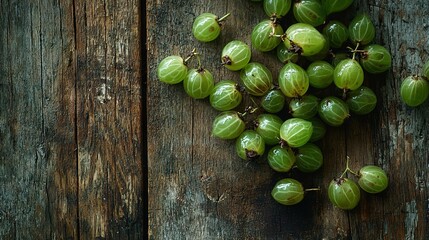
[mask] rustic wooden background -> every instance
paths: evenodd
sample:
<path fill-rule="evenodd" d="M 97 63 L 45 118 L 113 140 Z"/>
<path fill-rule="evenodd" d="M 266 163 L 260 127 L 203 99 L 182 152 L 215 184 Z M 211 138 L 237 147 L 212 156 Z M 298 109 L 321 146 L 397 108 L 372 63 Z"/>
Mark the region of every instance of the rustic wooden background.
<path fill-rule="evenodd" d="M 326 162 L 322 170 L 314 174 L 301 174 L 295 171 L 287 174 L 275 174 L 265 162 L 247 164 L 236 156 L 232 141 L 222 141 L 210 136 L 211 122 L 217 113 L 206 100 L 193 100 L 185 95 L 181 85 L 169 86 L 158 82 L 155 72 L 157 64 L 168 55 L 185 55 L 195 47 L 202 55 L 202 63 L 214 74 L 216 81 L 227 79 L 239 80 L 238 75 L 219 66 L 220 51 L 229 40 L 238 39 L 250 43 L 249 37 L 252 27 L 265 17 L 260 4 L 248 0 L 162 1 L 84 1 L 80 0 L 36 1 L 0 0 L 0 239 L 142 239 L 148 235 L 150 239 L 429 239 L 429 170 L 428 132 L 429 102 L 415 109 L 404 106 L 397 95 L 401 79 L 410 74 L 417 73 L 429 56 L 429 8 L 426 1 L 376 0 L 358 0 L 348 12 L 354 14 L 356 9 L 369 13 L 377 28 L 376 41 L 390 49 L 393 60 L 392 68 L 387 74 L 367 76 L 365 84 L 373 88 L 379 99 L 376 111 L 365 117 L 352 117 L 343 127 L 330 129 L 321 144 Z M 386 192 L 374 196 L 364 193 L 358 208 L 348 212 L 335 209 L 328 201 L 326 190 L 329 181 L 343 170 L 347 156 L 351 157 L 351 166 L 355 169 L 366 164 L 376 164 L 387 170 L 391 183 Z M 308 194 L 301 204 L 291 207 L 282 206 L 271 200 L 270 191 L 275 182 L 286 175 L 302 180 L 306 187 L 321 186 L 321 192 Z M 201 44 L 192 38 L 191 29 L 193 19 L 202 12 L 212 12 L 219 15 L 231 12 L 220 38 L 212 43 Z M 266 64 L 276 76 L 281 66 L 272 53 L 261 54 L 254 51 L 252 59 Z"/>

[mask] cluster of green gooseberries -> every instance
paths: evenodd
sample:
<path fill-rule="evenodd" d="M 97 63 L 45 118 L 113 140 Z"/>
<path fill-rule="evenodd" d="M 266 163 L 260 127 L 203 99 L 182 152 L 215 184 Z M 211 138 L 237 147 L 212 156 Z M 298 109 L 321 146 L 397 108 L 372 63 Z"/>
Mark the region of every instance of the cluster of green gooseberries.
<path fill-rule="evenodd" d="M 402 81 L 400 89 L 400 96 L 404 103 L 411 107 L 416 107 L 424 103 L 428 99 L 429 95 L 429 60 L 424 64 L 421 75 L 411 75 L 407 77 Z"/>
<path fill-rule="evenodd" d="M 194 50 L 185 58 L 178 56 L 168 56 L 158 64 L 157 75 L 160 81 L 170 84 L 182 83 L 186 92 L 191 98 L 200 99 L 209 98 L 210 105 L 219 112 L 212 123 L 212 135 L 220 139 L 231 140 L 235 139 L 235 150 L 240 158 L 246 160 L 255 160 L 266 153 L 268 165 L 275 171 L 285 173 L 294 168 L 306 173 L 316 172 L 323 164 L 323 154 L 316 142 L 324 137 L 328 125 L 335 127 L 342 125 L 350 115 L 365 115 L 375 109 L 377 101 L 375 93 L 368 87 L 364 86 L 364 71 L 373 74 L 379 74 L 389 69 L 391 64 L 391 56 L 388 50 L 380 45 L 372 43 L 375 36 L 375 28 L 367 14 L 358 14 L 346 24 L 339 20 L 332 19 L 331 14 L 346 10 L 354 0 L 263 0 L 262 5 L 268 18 L 254 26 L 251 35 L 251 46 L 240 40 L 232 40 L 223 47 L 220 60 L 223 67 L 239 73 L 240 82 L 227 79 L 216 82 L 210 71 L 202 67 L 199 54 Z M 347 164 L 346 170 L 341 177 L 334 179 L 329 186 L 329 198 L 334 205 L 342 209 L 352 209 L 360 198 L 359 189 L 355 183 L 343 175 L 348 172 L 355 174 L 359 179 L 359 186 L 366 191 L 374 193 L 384 190 L 388 183 L 386 174 L 381 168 L 374 166 L 364 167 L 357 173 L 349 169 Z M 194 20 L 192 30 L 193 35 L 199 42 L 211 42 L 220 36 L 222 25 L 230 15 L 229 13 L 222 17 L 209 13 L 203 13 Z M 298 204 L 303 198 L 306 191 L 298 180 L 286 178 L 279 181 L 272 190 L 272 197 L 278 202 L 285 205 Z M 251 61 L 252 49 L 262 52 L 275 51 L 277 58 L 284 64 L 275 82 L 271 71 L 262 63 Z M 288 24 L 283 21 L 289 12 L 293 12 L 294 22 Z M 188 68 L 189 62 L 195 56 L 198 60 L 197 68 Z M 243 107 L 244 98 L 251 99 L 252 105 Z M 317 96 L 316 92 L 330 92 L 322 96 Z M 282 26 L 288 26 L 285 32 Z M 350 202 L 352 194 L 354 201 Z"/>

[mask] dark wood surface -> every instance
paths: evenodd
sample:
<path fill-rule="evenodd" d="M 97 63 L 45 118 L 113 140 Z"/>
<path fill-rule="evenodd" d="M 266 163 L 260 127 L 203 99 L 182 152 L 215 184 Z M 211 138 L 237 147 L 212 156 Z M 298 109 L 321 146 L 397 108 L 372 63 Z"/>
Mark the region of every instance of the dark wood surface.
<path fill-rule="evenodd" d="M 245 0 L 221 1 L 141 1 L 34 1 L 0 0 L 0 239 L 143 239 L 148 235 L 150 239 L 429 239 L 429 199 L 428 102 L 417 108 L 405 107 L 398 95 L 401 80 L 408 75 L 418 73 L 424 62 L 429 59 L 429 9 L 425 1 L 359 1 L 348 11 L 349 17 L 359 11 L 368 13 L 376 26 L 376 42 L 387 47 L 392 55 L 392 67 L 387 74 L 366 76 L 365 84 L 375 90 L 379 100 L 376 110 L 368 116 L 352 116 L 343 127 L 328 129 L 328 134 L 319 144 L 323 150 L 325 165 L 315 174 L 302 174 L 295 170 L 286 174 L 279 174 L 272 171 L 266 162 L 248 163 L 238 158 L 234 149 L 234 141 L 222 141 L 211 136 L 211 123 L 217 113 L 206 100 L 194 100 L 186 95 L 181 84 L 172 86 L 161 83 L 156 79 L 156 66 L 163 58 L 170 55 L 187 55 L 194 47 L 200 52 L 202 64 L 214 74 L 216 82 L 225 79 L 239 80 L 238 73 L 229 71 L 220 66 L 220 51 L 229 40 L 238 39 L 250 43 L 251 28 L 265 17 L 260 3 Z M 326 192 L 329 181 L 343 171 L 347 155 L 354 170 L 369 163 L 383 167 L 389 175 L 390 187 L 380 195 L 363 194 L 357 209 L 346 212 L 333 207 L 329 202 Z M 308 193 L 299 205 L 288 207 L 279 205 L 271 199 L 270 192 L 276 181 L 287 176 L 297 178 L 307 187 L 321 186 L 321 191 Z M 209 43 L 198 43 L 191 34 L 192 20 L 203 11 L 221 15 L 231 12 L 219 39 Z M 252 60 L 265 63 L 276 77 L 281 66 L 274 54 L 253 52 Z"/>

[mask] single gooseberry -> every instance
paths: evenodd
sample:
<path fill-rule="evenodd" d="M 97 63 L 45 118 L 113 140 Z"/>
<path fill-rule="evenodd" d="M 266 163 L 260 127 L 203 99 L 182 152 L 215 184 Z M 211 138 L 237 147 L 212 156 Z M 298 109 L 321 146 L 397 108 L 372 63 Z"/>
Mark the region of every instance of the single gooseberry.
<path fill-rule="evenodd" d="M 324 36 L 315 28 L 309 24 L 303 23 L 295 23 L 290 26 L 286 31 L 286 38 L 284 43 L 288 49 L 293 49 L 297 52 L 304 56 L 309 56 L 314 55 L 320 52 L 325 46 L 326 40 Z"/>
<path fill-rule="evenodd" d="M 349 114 L 349 110 L 347 104 L 342 100 L 336 97 L 332 96 L 328 96 L 321 100 L 320 104 L 319 105 L 319 110 L 318 112 L 321 119 L 326 123 L 331 126 L 339 126 L 343 124 L 345 120 L 346 119 L 350 116 Z"/>
<path fill-rule="evenodd" d="M 366 45 L 372 41 L 374 39 L 375 35 L 375 28 L 371 20 L 367 14 L 359 14 L 354 17 L 350 23 L 348 28 L 349 30 L 349 37 L 352 42 L 356 45 L 360 44 L 362 45 Z"/>
<path fill-rule="evenodd" d="M 323 164 L 323 155 L 321 149 L 316 145 L 312 143 L 306 143 L 306 144 L 298 148 L 297 151 L 296 156 L 295 154 L 296 160 L 295 165 L 301 172 L 310 173 L 314 172 L 320 168 Z"/>
<path fill-rule="evenodd" d="M 209 42 L 214 40 L 220 35 L 222 22 L 230 15 L 229 13 L 224 16 L 220 18 L 214 14 L 210 13 L 202 13 L 194 20 L 192 30 L 194 37 L 198 40 L 202 42 Z"/>
<path fill-rule="evenodd" d="M 298 118 L 305 119 L 307 120 L 315 116 L 318 112 L 319 99 L 313 95 L 304 95 L 303 97 L 297 98 L 293 98 L 289 103 L 289 111 L 293 117 Z"/>
<path fill-rule="evenodd" d="M 331 47 L 334 48 L 341 48 L 345 42 L 346 42 L 349 37 L 348 30 L 347 26 L 342 23 L 342 22 L 336 20 L 332 20 L 327 24 L 326 24 L 322 31 L 323 35 L 328 39 Z"/>
<path fill-rule="evenodd" d="M 179 83 L 184 80 L 187 75 L 188 69 L 184 62 L 183 58 L 179 56 L 169 56 L 165 58 L 159 63 L 157 70 L 157 75 L 160 81 L 169 84 L 175 84 Z"/>
<path fill-rule="evenodd" d="M 239 89 L 238 84 L 231 80 L 222 80 L 215 85 L 210 96 L 210 102 L 211 106 L 217 110 L 222 111 L 232 110 L 240 104 L 242 100 L 242 95 Z"/>
<path fill-rule="evenodd" d="M 245 130 L 236 140 L 236 151 L 239 157 L 245 160 L 254 160 L 258 158 L 264 153 L 265 149 L 265 144 L 263 139 L 256 131 L 252 130 Z"/>
<path fill-rule="evenodd" d="M 281 38 L 277 37 L 279 35 L 283 35 L 284 31 L 280 24 L 270 20 L 264 20 L 259 23 L 253 28 L 251 36 L 252 47 L 259 51 L 264 52 L 270 51 L 277 47 L 281 42 Z"/>
<path fill-rule="evenodd" d="M 358 115 L 364 115 L 369 113 L 375 109 L 377 102 L 377 98 L 375 94 L 370 88 L 363 86 L 361 86 L 361 87 L 355 90 L 353 90 L 347 93 L 347 97 L 346 102 L 351 112 Z"/>
<path fill-rule="evenodd" d="M 272 18 L 276 18 L 279 19 L 285 16 L 289 11 L 291 7 L 291 0 L 264 0 L 263 2 L 263 6 L 264 10 L 268 17 Z"/>
<path fill-rule="evenodd" d="M 281 172 L 288 172 L 293 166 L 295 162 L 295 157 L 294 153 L 291 148 L 287 147 L 281 147 L 280 145 L 276 145 L 269 150 L 267 158 L 268 162 L 270 166 L 274 171 Z"/>
<path fill-rule="evenodd" d="M 339 88 L 345 91 L 358 89 L 362 84 L 364 80 L 364 74 L 363 70 L 358 61 L 354 59 L 344 59 L 335 67 L 333 76 L 334 80 L 334 84 Z"/>
<path fill-rule="evenodd" d="M 283 122 L 279 116 L 273 114 L 265 113 L 266 114 L 261 114 L 254 120 L 255 130 L 264 140 L 264 142 L 268 145 L 274 145 L 279 143 L 280 141 L 280 128 L 283 123 Z"/>
<path fill-rule="evenodd" d="M 280 138 L 290 147 L 296 148 L 304 145 L 308 142 L 311 137 L 313 129 L 312 123 L 306 120 L 298 118 L 290 118 L 283 123 L 280 129 Z"/>
<path fill-rule="evenodd" d="M 383 169 L 377 166 L 369 165 L 368 165 L 361 168 L 358 173 L 359 180 L 358 181 L 359 186 L 366 192 L 371 193 L 379 193 L 383 191 L 388 187 L 388 183 L 389 183 L 387 175 Z"/>
<path fill-rule="evenodd" d="M 213 75 L 206 69 L 200 68 L 198 69 L 189 69 L 188 73 L 183 82 L 184 89 L 186 93 L 190 96 L 195 99 L 202 99 L 208 97 L 211 93 L 214 86 L 214 84 Z"/>
<path fill-rule="evenodd" d="M 256 96 L 263 96 L 272 88 L 272 84 L 273 80 L 271 71 L 264 65 L 260 63 L 256 62 L 249 63 L 241 70 L 240 75 L 241 80 L 244 87 L 249 94 Z"/>
<path fill-rule="evenodd" d="M 241 41 L 237 40 L 232 40 L 234 41 L 231 41 L 225 45 L 222 51 L 221 61 L 223 65 L 223 66 L 232 71 L 237 71 L 241 69 L 246 66 L 249 62 L 251 58 L 251 50 L 249 46 L 245 43 Z"/>
<path fill-rule="evenodd" d="M 245 129 L 245 124 L 237 112 L 233 111 L 225 111 L 223 112 L 222 112 L 216 116 L 213 122 L 212 129 L 212 135 L 221 139 L 234 139 L 238 137 Z"/>
<path fill-rule="evenodd" d="M 324 88 L 328 87 L 333 81 L 334 68 L 332 65 L 325 61 L 315 61 L 310 64 L 306 70 L 309 78 L 309 83 L 312 87 L 321 89 Z"/>
<path fill-rule="evenodd" d="M 370 73 L 371 73 L 375 74 L 384 72 L 390 68 L 391 64 L 391 56 L 388 50 L 384 47 L 380 45 L 376 44 L 372 44 L 370 45 L 369 45 L 364 48 L 360 58 L 360 62 L 364 70 Z"/>
<path fill-rule="evenodd" d="M 306 71 L 303 68 L 296 64 L 291 62 L 287 62 L 282 68 L 279 73 L 278 82 L 279 82 L 279 86 L 281 90 L 285 96 L 290 97 L 299 97 L 304 95 L 307 91 L 309 87 L 309 78 Z"/>
<path fill-rule="evenodd" d="M 262 108 L 269 113 L 277 113 L 281 111 L 284 107 L 286 100 L 286 98 L 282 92 L 278 89 L 271 89 L 267 94 L 262 97 L 261 104 Z"/>
<path fill-rule="evenodd" d="M 290 178 L 285 178 L 277 182 L 272 190 L 271 194 L 274 199 L 275 200 L 279 203 L 285 205 L 294 205 L 302 201 L 304 197 L 304 189 L 301 183 L 298 181 L 294 179 Z"/>
<path fill-rule="evenodd" d="M 344 210 L 350 210 L 356 207 L 360 200 L 360 190 L 357 184 L 353 180 L 343 177 L 339 177 L 341 178 L 336 178 L 331 181 L 329 185 L 328 192 L 328 196 L 331 202 L 337 207 Z"/>
<path fill-rule="evenodd" d="M 293 4 L 293 13 L 295 18 L 298 22 L 305 23 L 309 24 L 315 27 L 325 23 L 326 13 L 319 0 L 300 0 Z"/>
<path fill-rule="evenodd" d="M 424 103 L 428 97 L 429 95 L 429 85 L 428 81 L 424 78 L 420 76 L 413 75 L 405 78 L 401 84 L 400 91 L 401 98 L 405 104 L 406 104 L 411 107 L 415 107 L 420 105 Z"/>

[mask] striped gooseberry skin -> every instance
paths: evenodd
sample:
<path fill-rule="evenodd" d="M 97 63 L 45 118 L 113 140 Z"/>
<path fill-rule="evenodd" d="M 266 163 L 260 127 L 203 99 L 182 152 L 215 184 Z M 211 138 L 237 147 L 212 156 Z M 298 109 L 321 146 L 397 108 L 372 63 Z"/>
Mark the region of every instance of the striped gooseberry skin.
<path fill-rule="evenodd" d="M 244 67 L 240 72 L 240 78 L 244 87 L 249 94 L 256 96 L 263 96 L 272 88 L 273 80 L 272 74 L 270 70 L 264 65 L 260 63 L 256 62 L 251 62 Z"/>
<path fill-rule="evenodd" d="M 202 13 L 194 20 L 192 30 L 194 36 L 198 41 L 205 42 L 209 42 L 214 40 L 220 35 L 221 29 L 221 28 L 218 21 L 218 16 L 215 15 L 211 13 Z"/>
<path fill-rule="evenodd" d="M 338 88 L 346 90 L 355 90 L 359 88 L 362 84 L 364 80 L 364 74 L 363 70 L 358 61 L 354 59 L 344 59 L 335 67 L 334 72 L 333 79 L 334 77 L 334 83 Z"/>
<path fill-rule="evenodd" d="M 312 143 L 306 143 L 306 144 L 298 148 L 295 156 L 296 160 L 295 164 L 298 169 L 302 172 L 307 173 L 311 173 L 317 171 L 323 164 L 323 154 L 320 148 L 316 145 Z"/>
<path fill-rule="evenodd" d="M 278 24 L 270 20 L 263 20 L 254 27 L 252 31 L 251 38 L 252 47 L 259 51 L 264 52 L 270 51 L 277 47 L 281 42 L 280 38 L 272 35 L 283 35 L 284 31 L 280 24 Z"/>
<path fill-rule="evenodd" d="M 363 115 L 367 114 L 371 112 L 375 109 L 377 102 L 377 98 L 374 92 L 369 88 L 365 86 L 361 86 L 361 87 L 355 90 L 348 92 L 346 102 L 351 112 L 358 115 Z"/>
<path fill-rule="evenodd" d="M 253 160 L 264 154 L 265 148 L 265 143 L 263 139 L 256 131 L 252 130 L 245 130 L 236 140 L 236 151 L 239 157 L 245 160 Z"/>
<path fill-rule="evenodd" d="M 368 15 L 364 14 L 357 14 L 352 20 L 349 24 L 348 28 L 349 30 L 349 38 L 355 45 L 357 44 L 366 45 L 368 44 L 374 39 L 375 35 L 375 28 L 371 20 Z"/>
<path fill-rule="evenodd" d="M 339 12 L 344 10 L 350 6 L 353 2 L 353 0 L 322 0 L 322 5 L 324 8 L 327 14 L 328 15 L 332 13 Z"/>
<path fill-rule="evenodd" d="M 265 143 L 268 145 L 274 145 L 279 143 L 280 141 L 280 128 L 283 123 L 283 121 L 279 116 L 272 114 L 264 113 L 266 114 L 261 114 L 256 118 L 254 122 L 255 126 L 255 131 L 263 138 Z"/>
<path fill-rule="evenodd" d="M 222 112 L 216 116 L 213 122 L 212 127 L 212 135 L 221 139 L 234 139 L 238 137 L 245 129 L 245 124 L 236 111 L 224 111 L 226 112 Z"/>
<path fill-rule="evenodd" d="M 361 54 L 360 63 L 365 71 L 375 74 L 384 72 L 388 70 L 391 66 L 391 56 L 388 50 L 384 47 L 380 45 L 376 44 L 372 44 L 367 46 L 362 50 L 365 51 Z"/>
<path fill-rule="evenodd" d="M 315 88 L 322 89 L 327 87 L 331 85 L 333 81 L 334 68 L 332 65 L 325 61 L 317 61 L 313 62 L 308 66 L 306 71 L 309 78 L 309 85 Z"/>
<path fill-rule="evenodd" d="M 277 182 L 272 190 L 271 194 L 274 200 L 281 204 L 286 205 L 294 205 L 302 201 L 304 197 L 304 189 L 301 183 L 298 181 L 294 179 L 290 178 L 285 178 Z"/>
<path fill-rule="evenodd" d="M 331 126 L 339 126 L 343 124 L 345 120 L 346 119 L 350 116 L 349 114 L 349 110 L 347 104 L 342 100 L 336 97 L 332 96 L 328 96 L 321 100 L 320 104 L 319 105 L 319 110 L 318 112 L 321 119 L 327 124 Z"/>
<path fill-rule="evenodd" d="M 233 40 L 226 44 L 223 49 L 222 52 L 221 63 L 222 61 L 223 66 L 232 71 L 237 71 L 241 69 L 246 66 L 249 62 L 251 58 L 251 50 L 249 46 L 245 43 L 239 40 Z"/>
<path fill-rule="evenodd" d="M 238 84 L 231 80 L 222 80 L 215 85 L 210 96 L 210 102 L 211 106 L 217 110 L 222 111 L 232 110 L 240 104 L 242 100 L 242 95 L 238 88 Z"/>
<path fill-rule="evenodd" d="M 288 49 L 285 44 L 279 44 L 276 49 L 276 55 L 278 59 L 280 62 L 285 64 L 289 62 L 291 62 L 296 63 L 299 59 L 299 55 L 296 53 Z"/>
<path fill-rule="evenodd" d="M 317 117 L 314 117 L 308 120 L 312 123 L 313 129 L 313 131 L 310 139 L 309 142 L 313 142 L 317 141 L 321 139 L 325 136 L 326 132 L 326 127 L 324 123 L 321 119 Z"/>
<path fill-rule="evenodd" d="M 317 114 L 318 111 L 319 99 L 313 95 L 304 95 L 303 97 L 299 98 L 293 98 L 289 103 L 289 111 L 293 117 L 307 120 L 313 117 Z"/>
<path fill-rule="evenodd" d="M 342 23 L 342 22 L 336 20 L 332 20 L 323 28 L 322 32 L 329 41 L 331 47 L 334 48 L 341 48 L 346 41 L 347 41 L 349 37 L 348 30 L 347 26 Z"/>
<path fill-rule="evenodd" d="M 279 19 L 280 18 L 284 17 L 289 11 L 291 7 L 291 0 L 264 0 L 263 2 L 263 6 L 264 10 L 268 17 L 274 17 Z"/>
<path fill-rule="evenodd" d="M 369 165 L 368 165 L 361 168 L 358 173 L 359 178 L 358 183 L 358 184 L 365 192 L 372 193 L 372 194 L 379 193 L 383 191 L 388 187 L 389 181 L 386 172 L 381 168 L 377 166 Z"/>
<path fill-rule="evenodd" d="M 179 56 L 169 56 L 165 58 L 159 63 L 157 70 L 157 73 L 158 79 L 162 82 L 169 84 L 175 84 L 179 83 L 183 81 L 187 75 L 188 69 L 186 65 L 184 63 L 184 59 Z"/>
<path fill-rule="evenodd" d="M 206 69 L 189 69 L 188 73 L 183 82 L 184 89 L 186 93 L 190 96 L 195 99 L 202 99 L 207 97 L 211 94 L 213 87 L 214 89 L 214 84 L 213 75 Z"/>
<path fill-rule="evenodd" d="M 269 113 L 277 113 L 281 111 L 284 107 L 286 100 L 286 98 L 282 92 L 278 89 L 271 89 L 267 94 L 263 96 L 261 101 L 261 105 L 264 110 Z"/>
<path fill-rule="evenodd" d="M 292 49 L 298 48 L 302 56 L 309 56 L 314 55 L 318 53 L 325 47 L 326 39 L 319 31 L 309 24 L 303 23 L 295 23 L 290 26 L 286 31 L 286 39 L 284 43 L 288 49 L 294 48 Z"/>
<path fill-rule="evenodd" d="M 337 178 L 332 180 L 329 185 L 328 190 L 328 196 L 331 202 L 337 207 L 344 210 L 350 210 L 356 207 L 360 200 L 360 190 L 357 184 L 352 180 L 344 177 L 342 178 Z"/>
<path fill-rule="evenodd" d="M 284 95 L 288 97 L 299 97 L 304 95 L 307 91 L 309 87 L 309 78 L 306 71 L 303 68 L 296 64 L 291 62 L 289 62 L 283 66 L 279 73 L 278 82 L 279 82 L 279 86 Z"/>
<path fill-rule="evenodd" d="M 291 148 L 287 147 L 281 147 L 280 145 L 276 145 L 269 150 L 267 158 L 268 162 L 270 166 L 274 171 L 281 172 L 289 172 L 293 166 L 295 162 L 295 157 L 294 153 Z"/>
<path fill-rule="evenodd" d="M 422 75 L 428 79 L 429 79 L 429 59 L 424 65 L 422 71 Z"/>
<path fill-rule="evenodd" d="M 319 0 L 302 0 L 295 2 L 293 6 L 293 13 L 295 18 L 298 22 L 305 23 L 309 24 L 315 27 L 320 25 L 324 23 L 326 18 L 326 13 L 322 6 L 322 5 Z"/>
<path fill-rule="evenodd" d="M 323 35 L 320 35 L 325 39 L 324 44 L 321 50 L 317 53 L 313 55 L 307 56 L 304 57 L 310 62 L 319 61 L 326 59 L 329 54 L 330 56 L 331 50 L 330 52 L 330 47 L 328 39 Z"/>
<path fill-rule="evenodd" d="M 290 118 L 283 123 L 280 129 L 280 138 L 285 142 L 286 142 L 289 147 L 296 148 L 300 147 L 304 145 L 308 142 L 311 137 L 313 129 L 311 122 L 303 119 L 297 118 Z"/>
<path fill-rule="evenodd" d="M 429 95 L 429 82 L 424 78 L 420 76 L 414 75 L 405 78 L 401 84 L 400 91 L 401 98 L 403 102 L 407 105 L 411 107 L 415 107 L 420 105 L 424 103 L 425 102 Z"/>

